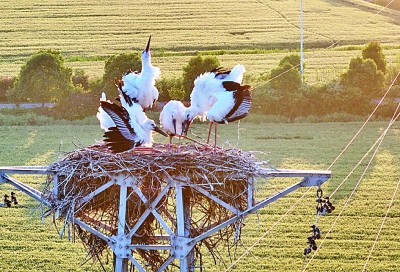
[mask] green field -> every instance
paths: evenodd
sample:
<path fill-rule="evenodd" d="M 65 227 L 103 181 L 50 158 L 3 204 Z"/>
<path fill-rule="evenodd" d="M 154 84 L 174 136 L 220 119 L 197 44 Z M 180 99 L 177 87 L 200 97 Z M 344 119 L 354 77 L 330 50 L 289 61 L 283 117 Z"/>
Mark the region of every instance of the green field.
<path fill-rule="evenodd" d="M 400 128 L 396 123 L 389 131 L 379 151 L 353 197 L 339 217 L 340 212 L 364 169 L 370 156 L 365 159 L 333 197 L 333 201 L 337 208 L 331 215 L 320 218 L 318 223 L 324 235 L 337 220 L 320 250 L 308 267 L 307 271 L 361 271 L 375 239 L 400 176 L 399 151 Z M 321 123 L 287 124 L 255 123 L 242 121 L 239 131 L 236 125 L 221 126 L 219 142 L 226 148 L 237 147 L 245 150 L 262 152 L 257 155 L 258 160 L 267 160 L 272 167 L 325 170 L 350 140 L 362 124 L 358 123 Z M 238 262 L 234 271 L 300 271 L 304 263 L 303 252 L 310 229 L 315 220 L 315 189 L 310 190 L 304 199 L 298 200 L 306 190 L 301 189 L 261 210 L 258 217 L 254 214 L 246 219 L 242 235 L 243 244 L 248 248 L 263 235 L 266 235 L 254 247 L 251 255 L 247 255 Z M 85 252 L 79 244 L 59 239 L 51 219 L 46 219 L 42 226 L 38 211 L 32 213 L 37 204 L 19 192 L 19 201 L 28 208 L 0 209 L 0 265 L 0 271 L 100 271 L 99 266 L 81 265 L 85 258 Z M 40 165 L 52 163 L 63 152 L 73 150 L 78 146 L 87 146 L 100 139 L 102 134 L 98 126 L 54 126 L 32 127 L 2 127 L 0 133 L 1 165 Z M 368 271 L 400 271 L 399 263 L 400 255 L 399 214 L 400 196 L 398 192 L 368 265 Z M 388 122 L 370 122 L 345 153 L 332 167 L 333 176 L 323 187 L 326 196 L 331 194 L 350 172 L 387 126 Z M 276 192 L 295 182 L 291 179 L 257 180 L 257 197 L 261 198 Z M 225 271 L 219 262 L 216 266 L 205 253 L 204 262 L 205 271 Z M 30 185 L 40 188 L 43 178 L 37 176 L 31 179 L 19 176 Z M 296 207 L 271 231 L 265 234 L 269 229 L 292 205 L 297 203 Z M 207 125 L 199 125 L 192 130 L 198 135 L 205 136 Z M 1 185 L 0 194 L 9 193 L 12 189 L 9 185 Z M 238 246 L 236 257 L 240 256 L 245 248 Z M 156 138 L 160 143 L 168 140 Z"/>

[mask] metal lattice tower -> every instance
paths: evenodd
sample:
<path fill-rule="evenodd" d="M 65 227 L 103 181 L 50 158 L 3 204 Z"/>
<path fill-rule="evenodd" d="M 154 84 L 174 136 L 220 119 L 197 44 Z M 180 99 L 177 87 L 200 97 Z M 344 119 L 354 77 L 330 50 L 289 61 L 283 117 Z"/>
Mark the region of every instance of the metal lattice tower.
<path fill-rule="evenodd" d="M 319 186 L 332 176 L 330 171 L 318 171 L 277 169 L 273 170 L 266 169 L 262 174 L 262 178 L 301 178 L 300 181 L 273 195 L 256 203 L 254 197 L 254 177 L 248 177 L 247 198 L 247 208 L 243 210 L 238 210 L 198 185 L 189 184 L 181 177 L 170 177 L 158 195 L 151 201 L 146 198 L 137 185 L 137 181 L 133 176 L 123 175 L 114 176 L 111 180 L 81 200 L 84 203 L 113 185 L 119 185 L 119 206 L 117 235 L 109 237 L 78 218 L 73 218 L 73 222 L 107 243 L 115 255 L 115 272 L 127 272 L 129 260 L 139 271 L 147 271 L 132 254 L 135 250 L 161 250 L 169 252 L 169 256 L 158 271 L 164 271 L 175 259 L 179 260 L 180 266 L 180 271 L 194 271 L 194 258 L 193 247 L 199 242 L 209 237 L 224 228 L 240 220 L 301 187 Z M 190 227 L 190 202 L 184 191 L 190 186 L 190 190 L 196 190 L 208 197 L 217 204 L 232 212 L 232 216 L 227 217 L 225 221 L 194 237 L 190 237 L 189 231 Z M 11 177 L 10 174 L 48 174 L 53 175 L 53 193 L 57 196 L 58 177 L 56 172 L 49 171 L 47 166 L 31 167 L 23 166 L 19 167 L 0 167 L 0 182 L 10 184 L 47 206 L 51 205 L 50 200 L 43 195 L 43 193 Z M 132 237 L 149 215 L 153 215 L 167 234 L 162 239 L 168 243 L 151 245 L 135 244 L 130 243 Z M 125 224 L 127 217 L 126 208 L 128 187 L 135 192 L 148 207 L 132 228 L 127 229 Z M 171 190 L 175 191 L 176 224 L 172 225 L 167 223 L 160 215 L 155 208 L 161 199 Z"/>

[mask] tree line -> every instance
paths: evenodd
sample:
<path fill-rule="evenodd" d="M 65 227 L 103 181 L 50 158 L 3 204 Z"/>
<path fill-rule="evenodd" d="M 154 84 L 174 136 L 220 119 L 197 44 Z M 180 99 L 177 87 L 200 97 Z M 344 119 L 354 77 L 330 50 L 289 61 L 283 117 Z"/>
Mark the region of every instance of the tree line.
<path fill-rule="evenodd" d="M 285 116 L 293 120 L 298 117 L 315 116 L 323 116 L 329 114 L 344 113 L 363 115 L 369 113 L 376 99 L 380 98 L 394 79 L 400 67 L 400 59 L 396 66 L 388 67 L 383 50 L 379 42 L 374 41 L 369 43 L 363 48 L 361 57 L 356 57 L 351 59 L 347 70 L 338 78 L 327 83 L 314 85 L 303 83 L 300 73 L 300 55 L 293 54 L 285 56 L 275 68 L 259 77 L 251 83 L 256 86 L 253 91 L 254 104 L 252 111 L 264 114 Z M 15 77 L 4 77 L 0 79 L 0 100 L 14 103 L 33 102 L 39 103 L 56 102 L 56 107 L 49 109 L 41 108 L 39 114 L 52 116 L 56 118 L 72 120 L 85 118 L 96 113 L 101 92 L 105 92 L 107 96 L 112 98 L 116 95 L 114 83 L 114 78 L 119 78 L 129 70 L 141 70 L 141 64 L 139 53 L 124 53 L 111 56 L 105 61 L 104 72 L 102 78 L 90 79 L 82 69 L 73 70 L 65 65 L 65 61 L 60 51 L 52 50 L 41 50 L 34 54 L 21 68 L 19 75 Z M 205 56 L 198 54 L 189 60 L 188 64 L 184 67 L 181 76 L 168 78 L 164 77 L 158 80 L 156 84 L 160 92 L 159 101 L 168 101 L 172 99 L 188 101 L 196 77 L 201 74 L 221 65 L 216 56 Z M 395 106 L 395 94 L 385 104 L 378 114 L 389 117 Z M 392 94 L 400 89 L 400 78 L 394 84 Z"/>

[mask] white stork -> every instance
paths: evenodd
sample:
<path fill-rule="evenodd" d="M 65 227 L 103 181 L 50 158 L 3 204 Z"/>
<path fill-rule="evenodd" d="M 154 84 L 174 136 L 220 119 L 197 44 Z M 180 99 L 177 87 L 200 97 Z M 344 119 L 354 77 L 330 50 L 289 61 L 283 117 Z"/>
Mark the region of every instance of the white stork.
<path fill-rule="evenodd" d="M 159 93 L 155 85 L 155 81 L 160 75 L 160 69 L 156 67 L 151 64 L 151 58 L 150 47 L 151 35 L 148 40 L 146 48 L 143 51 L 141 57 L 142 65 L 142 69 L 140 73 L 136 72 L 128 72 L 122 79 L 124 83 L 123 90 L 133 101 L 137 102 L 145 109 L 152 107 L 154 102 L 158 100 Z"/>
<path fill-rule="evenodd" d="M 101 129 L 105 130 L 103 131 L 108 131 L 110 127 L 114 127 L 115 125 L 114 121 L 111 118 L 99 105 L 98 111 L 96 115 L 97 119 L 99 120 Z M 106 94 L 103 92 L 101 96 L 100 101 L 106 101 L 110 103 L 112 102 L 108 100 L 107 101 Z"/>
<path fill-rule="evenodd" d="M 182 136 L 183 132 L 184 113 L 187 108 L 183 104 L 182 102 L 175 100 L 171 100 L 164 106 L 160 114 L 159 118 L 161 127 L 169 134 L 170 140 L 170 144 L 172 143 L 172 139 L 175 135 L 179 137 Z"/>
<path fill-rule="evenodd" d="M 184 124 L 183 135 L 186 135 L 190 125 L 196 117 L 200 117 L 203 121 L 207 118 L 210 122 L 210 126 L 209 130 L 207 143 L 209 143 L 209 139 L 213 123 L 227 123 L 244 118 L 247 115 L 250 108 L 252 99 L 249 85 L 241 85 L 243 74 L 245 70 L 243 65 L 237 65 L 230 71 L 219 68 L 207 73 L 202 74 L 195 80 L 193 90 L 190 96 L 191 100 L 191 106 L 185 111 L 184 115 L 185 119 Z M 215 130 L 217 129 L 215 124 Z"/>
<path fill-rule="evenodd" d="M 158 132 L 164 136 L 169 136 L 156 126 L 153 120 L 147 119 L 141 124 L 130 118 L 128 111 L 124 108 L 112 103 L 105 101 L 100 101 L 100 106 L 111 118 L 115 124 L 115 126 L 108 129 L 104 134 L 104 141 L 106 142 L 106 146 L 114 153 L 119 153 L 143 145 L 147 147 L 151 147 L 153 142 L 152 135 L 152 131 Z"/>

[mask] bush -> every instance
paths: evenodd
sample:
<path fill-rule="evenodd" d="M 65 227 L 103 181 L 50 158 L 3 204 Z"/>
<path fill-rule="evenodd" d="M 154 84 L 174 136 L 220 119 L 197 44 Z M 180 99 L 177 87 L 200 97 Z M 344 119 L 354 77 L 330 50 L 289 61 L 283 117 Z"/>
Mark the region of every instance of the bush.
<path fill-rule="evenodd" d="M 72 70 L 64 65 L 64 59 L 59 51 L 51 50 L 42 50 L 32 56 L 22 68 L 14 84 L 14 89 L 9 90 L 7 93 L 7 97 L 10 102 L 38 102 L 42 103 L 47 102 L 56 102 L 61 100 L 71 94 L 73 89 L 72 80 Z"/>
<path fill-rule="evenodd" d="M 171 98 L 171 92 L 174 92 L 178 94 L 178 99 L 176 98 L 174 99 L 181 100 L 185 99 L 184 98 L 185 92 L 183 91 L 182 84 L 182 78 L 178 77 L 166 78 L 164 77 L 162 78 L 156 82 L 156 86 L 159 92 L 159 97 L 158 101 L 162 102 L 166 102 L 175 98 Z M 176 95 L 172 96 L 176 97 Z"/>
<path fill-rule="evenodd" d="M 49 109 L 41 109 L 41 113 L 55 117 L 56 119 L 75 120 L 81 120 L 89 116 L 95 116 L 99 105 L 99 98 L 92 93 L 76 93 L 61 101 L 54 107 Z"/>
<path fill-rule="evenodd" d="M 295 54 L 291 54 L 291 55 L 286 56 L 280 61 L 279 66 L 283 66 L 287 63 L 290 64 L 298 70 L 300 71 L 300 56 Z"/>
<path fill-rule="evenodd" d="M 341 84 L 347 87 L 360 89 L 364 95 L 369 97 L 370 99 L 380 94 L 384 83 L 385 77 L 382 71 L 378 70 L 376 63 L 371 59 L 367 59 L 365 60 L 359 57 L 351 59 L 348 69 L 345 73 L 341 75 Z"/>
<path fill-rule="evenodd" d="M 284 62 L 282 66 L 279 66 L 271 71 L 270 78 L 270 84 L 273 89 L 280 91 L 287 91 L 291 92 L 299 89 L 301 85 L 301 76 L 298 70 L 291 64 L 287 62 Z"/>
<path fill-rule="evenodd" d="M 304 114 L 303 110 L 305 101 L 303 93 L 299 91 L 290 92 L 282 91 L 277 90 L 272 88 L 267 84 L 263 85 L 253 90 L 253 100 L 252 111 L 269 115 L 279 115 L 284 116 L 288 118 L 293 121 L 296 117 L 301 116 Z"/>
<path fill-rule="evenodd" d="M 103 80 L 99 78 L 95 78 L 90 80 L 89 81 L 89 89 L 91 93 L 99 98 L 100 98 L 103 88 Z M 115 92 L 113 95 L 115 96 Z"/>
<path fill-rule="evenodd" d="M 280 62 L 278 66 L 271 71 L 269 76 L 270 84 L 271 88 L 283 93 L 278 95 L 282 95 L 290 97 L 292 94 L 296 96 L 299 94 L 294 94 L 294 91 L 296 91 L 301 87 L 302 83 L 300 72 L 300 56 L 292 54 L 284 57 Z"/>
<path fill-rule="evenodd" d="M 363 59 L 367 60 L 368 59 L 372 59 L 375 63 L 377 67 L 378 70 L 385 74 L 387 71 L 387 67 L 386 69 L 387 63 L 385 57 L 385 56 L 379 42 L 375 41 L 368 43 L 364 49 L 362 51 L 362 55 Z"/>

